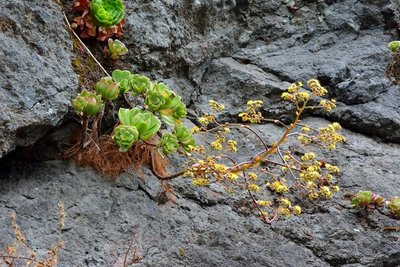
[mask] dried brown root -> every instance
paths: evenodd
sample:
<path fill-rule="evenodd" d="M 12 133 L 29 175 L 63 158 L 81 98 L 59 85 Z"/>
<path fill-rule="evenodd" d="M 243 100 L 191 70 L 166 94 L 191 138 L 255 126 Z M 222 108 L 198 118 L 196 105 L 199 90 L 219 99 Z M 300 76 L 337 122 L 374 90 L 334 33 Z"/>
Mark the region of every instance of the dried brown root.
<path fill-rule="evenodd" d="M 112 179 L 123 172 L 131 168 L 138 170 L 144 166 L 151 166 L 158 173 L 164 176 L 166 175 L 167 160 L 161 157 L 154 146 L 148 145 L 142 142 L 136 142 L 132 147 L 132 148 L 125 153 L 121 153 L 109 135 L 106 135 L 101 137 L 93 142 L 89 143 L 87 147 L 78 149 L 72 157 L 77 163 L 78 165 L 91 167 L 97 171 L 106 175 Z"/>
<path fill-rule="evenodd" d="M 400 51 L 395 53 L 394 53 L 387 66 L 385 71 L 385 75 L 392 83 L 396 84 L 400 84 Z"/>

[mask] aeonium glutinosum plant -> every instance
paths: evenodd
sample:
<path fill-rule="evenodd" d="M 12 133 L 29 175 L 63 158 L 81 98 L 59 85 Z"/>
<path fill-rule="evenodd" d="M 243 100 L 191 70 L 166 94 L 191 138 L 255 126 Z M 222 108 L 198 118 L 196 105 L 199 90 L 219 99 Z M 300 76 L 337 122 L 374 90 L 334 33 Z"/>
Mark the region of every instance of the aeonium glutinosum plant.
<path fill-rule="evenodd" d="M 381 196 L 370 191 L 360 191 L 352 197 L 351 204 L 353 208 L 357 208 L 367 210 L 382 209 L 388 212 L 391 216 L 395 218 L 400 219 L 400 197 L 394 197 L 389 200 L 386 200 Z"/>
<path fill-rule="evenodd" d="M 292 103 L 296 110 L 296 116 L 293 122 L 288 125 L 276 120 L 274 122 L 284 127 L 284 131 L 279 139 L 270 144 L 265 141 L 253 126 L 248 124 L 232 123 L 219 123 L 216 118 L 216 114 L 224 109 L 224 105 L 210 99 L 210 107 L 214 111 L 199 118 L 200 127 L 193 128 L 192 133 L 214 133 L 215 139 L 210 144 L 211 151 L 202 146 L 193 149 L 186 170 L 185 175 L 192 178 L 194 186 L 206 186 L 212 183 L 222 183 L 228 192 L 246 191 L 256 210 L 263 221 L 269 223 L 280 217 L 288 217 L 302 213 L 300 205 L 293 202 L 305 198 L 311 201 L 331 198 L 335 192 L 339 192 L 339 187 L 336 182 L 336 178 L 339 174 L 339 168 L 319 157 L 315 151 L 306 151 L 312 147 L 329 150 L 335 149 L 338 143 L 344 142 L 345 138 L 337 132 L 342 128 L 337 122 L 316 129 L 301 123 L 301 116 L 305 110 L 319 108 L 329 111 L 336 106 L 334 100 L 323 100 L 317 105 L 309 105 L 309 100 L 315 97 L 320 97 L 326 94 L 327 90 L 320 85 L 319 81 L 312 79 L 307 82 L 308 90 L 303 89 L 303 84 L 299 82 L 289 86 L 288 91 L 282 94 L 283 99 Z M 243 161 L 238 145 L 232 133 L 233 128 L 245 129 L 259 141 L 259 151 L 253 155 L 246 155 L 247 159 Z M 259 100 L 252 100 L 247 103 L 246 111 L 239 114 L 244 122 L 249 122 L 253 124 L 267 121 L 259 110 L 263 102 Z M 300 156 L 286 144 L 290 138 L 294 138 L 307 150 Z"/>
<path fill-rule="evenodd" d="M 123 56 L 128 53 L 128 49 L 126 48 L 125 44 L 118 40 L 117 39 L 115 40 L 111 38 L 109 38 L 108 41 L 108 45 L 106 49 L 105 49 L 107 54 L 108 53 L 111 59 L 116 60 L 120 59 Z"/>
<path fill-rule="evenodd" d="M 186 107 L 178 96 L 163 83 L 152 82 L 146 77 L 117 69 L 112 75 L 113 81 L 103 78 L 96 87 L 106 104 L 115 97 L 115 82 L 118 86 L 119 95 L 128 94 L 143 98 L 144 106 L 127 109 L 122 107 L 118 113 L 119 123 L 113 130 L 112 138 L 122 153 L 127 152 L 136 141 L 157 147 L 160 153 L 168 155 L 177 151 L 187 152 L 189 157 L 184 171 L 168 177 L 176 177 L 182 174 L 191 177 L 195 186 L 205 186 L 217 182 L 223 184 L 228 192 L 246 191 L 262 221 L 269 223 L 282 216 L 286 218 L 293 214 L 298 216 L 301 212 L 301 208 L 296 199 L 302 196 L 312 201 L 331 198 L 339 189 L 335 178 L 339 173 L 338 167 L 323 160 L 313 151 L 306 151 L 300 156 L 285 145 L 289 138 L 294 138 L 306 148 L 312 145 L 329 150 L 335 149 L 337 144 L 346 141 L 339 133 L 340 125 L 335 123 L 316 129 L 301 123 L 301 115 L 305 110 L 320 108 L 329 111 L 336 106 L 334 100 L 323 100 L 317 105 L 308 105 L 310 99 L 316 96 L 320 97 L 326 94 L 326 89 L 321 86 L 317 80 L 310 80 L 307 84 L 310 91 L 304 91 L 302 83 L 293 83 L 282 96 L 283 99 L 291 102 L 296 110 L 296 119 L 288 125 L 278 121 L 274 121 L 285 127 L 281 137 L 271 144 L 267 144 L 258 132 L 250 124 L 230 123 L 220 124 L 216 119 L 216 113 L 224 109 L 223 105 L 215 101 L 209 101 L 213 112 L 199 118 L 200 127 L 194 127 L 191 131 L 180 122 L 186 115 Z M 260 151 L 252 155 L 240 155 L 238 144 L 232 133 L 231 128 L 239 128 L 247 130 L 259 140 Z M 258 109 L 263 105 L 261 100 L 251 100 L 240 116 L 245 123 L 260 123 L 266 121 Z M 203 146 L 197 146 L 191 133 L 215 133 L 215 139 L 208 150 Z M 162 120 L 166 125 L 166 129 L 161 129 Z M 80 106 L 75 105 L 78 112 L 82 112 Z M 94 115 L 92 111 L 85 115 Z M 243 156 L 248 157 L 243 162 Z"/>
<path fill-rule="evenodd" d="M 80 38 L 87 38 L 94 37 L 100 41 L 105 41 L 112 36 L 121 37 L 123 34 L 122 28 L 124 25 L 124 20 L 125 10 L 123 0 L 77 0 L 73 7 L 73 12 L 80 12 L 79 16 L 74 17 L 74 22 L 70 25 L 74 29 L 80 29 Z"/>
<path fill-rule="evenodd" d="M 88 132 L 94 133 L 98 132 L 97 126 L 100 124 L 105 105 L 109 102 L 116 99 L 119 95 L 129 94 L 143 98 L 145 105 L 141 108 L 137 107 L 129 109 L 124 108 L 120 108 L 118 112 L 119 124 L 113 131 L 112 138 L 116 145 L 118 146 L 121 153 L 127 152 L 136 141 L 150 142 L 158 134 L 161 138 L 156 144 L 152 143 L 147 144 L 158 147 L 160 152 L 167 155 L 177 151 L 182 147 L 182 151 L 187 151 L 196 146 L 194 139 L 189 129 L 181 123 L 181 119 L 185 118 L 186 114 L 186 107 L 178 96 L 165 85 L 162 83 L 152 82 L 147 77 L 137 74 L 132 74 L 127 70 L 116 70 L 112 73 L 112 77 L 103 77 L 99 82 L 95 84 L 94 89 L 98 94 L 85 90 L 72 101 L 74 109 L 83 116 L 85 128 L 84 139 L 86 144 Z M 166 123 L 168 127 L 175 127 L 169 132 L 166 130 L 160 131 L 161 121 L 158 116 Z M 88 121 L 96 115 L 92 124 L 92 129 L 88 129 Z M 89 134 L 91 140 L 96 139 L 97 135 Z M 158 106 L 154 105 L 157 100 Z"/>

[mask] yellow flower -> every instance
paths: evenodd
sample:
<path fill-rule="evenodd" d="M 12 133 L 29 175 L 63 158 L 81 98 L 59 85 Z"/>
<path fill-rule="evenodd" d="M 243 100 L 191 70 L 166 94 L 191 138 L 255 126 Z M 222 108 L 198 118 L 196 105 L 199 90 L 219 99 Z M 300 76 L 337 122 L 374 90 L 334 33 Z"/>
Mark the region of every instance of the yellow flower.
<path fill-rule="evenodd" d="M 235 173 L 228 173 L 227 176 L 228 179 L 234 182 L 239 178 L 239 175 Z"/>
<path fill-rule="evenodd" d="M 263 200 L 259 200 L 255 202 L 261 207 L 270 206 L 271 206 L 272 203 L 269 201 Z"/>
<path fill-rule="evenodd" d="M 217 102 L 213 100 L 209 100 L 209 105 L 214 111 L 219 112 L 223 110 L 224 110 L 225 106 L 224 108 L 224 105 Z"/>
<path fill-rule="evenodd" d="M 195 178 L 197 179 L 193 179 L 193 185 L 198 186 L 204 186 L 209 185 L 210 181 L 208 179 L 204 178 Z"/>
<path fill-rule="evenodd" d="M 237 151 L 237 142 L 234 140 L 228 140 L 227 144 L 228 148 L 228 150 L 233 152 L 236 153 Z"/>
<path fill-rule="evenodd" d="M 258 185 L 251 183 L 252 184 L 248 184 L 248 189 L 251 191 L 258 192 L 260 188 L 259 187 Z"/>
<path fill-rule="evenodd" d="M 285 182 L 278 181 L 276 181 L 271 184 L 267 184 L 267 185 L 271 190 L 276 192 L 279 193 L 287 192 L 288 190 L 287 186 L 283 183 Z"/>
<path fill-rule="evenodd" d="M 296 205 L 292 207 L 291 210 L 293 214 L 297 216 L 301 214 L 302 210 L 300 206 Z"/>
<path fill-rule="evenodd" d="M 194 134 L 200 132 L 200 128 L 196 126 L 195 126 L 191 129 L 191 133 Z"/>
<path fill-rule="evenodd" d="M 253 173 L 249 173 L 248 175 L 250 179 L 255 180 L 257 180 L 257 174 Z"/>
<path fill-rule="evenodd" d="M 305 153 L 301 158 L 302 161 L 306 161 L 315 159 L 316 156 L 315 153 L 311 152 L 307 152 L 309 153 Z"/>
<path fill-rule="evenodd" d="M 220 151 L 222 148 L 222 144 L 220 142 L 216 141 L 215 141 L 210 144 L 210 145 L 213 150 L 215 150 Z"/>
<path fill-rule="evenodd" d="M 280 201 L 281 205 L 280 203 L 281 206 L 286 208 L 291 207 L 291 203 L 290 200 L 289 200 L 286 198 L 281 198 Z"/>
<path fill-rule="evenodd" d="M 320 190 L 321 195 L 326 198 L 327 198 L 327 199 L 332 197 L 332 195 L 333 195 L 328 186 L 322 186 Z"/>

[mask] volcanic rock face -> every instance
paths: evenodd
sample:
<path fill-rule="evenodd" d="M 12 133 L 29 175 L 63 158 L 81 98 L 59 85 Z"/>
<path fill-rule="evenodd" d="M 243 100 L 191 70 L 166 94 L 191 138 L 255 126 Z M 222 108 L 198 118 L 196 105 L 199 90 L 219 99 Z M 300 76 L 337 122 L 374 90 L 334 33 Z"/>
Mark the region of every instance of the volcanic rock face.
<path fill-rule="evenodd" d="M 328 114 L 314 112 L 305 122 L 318 125 L 338 120 L 346 129 L 344 134 L 348 140 L 332 157 L 343 173 L 339 181 L 342 191 L 334 200 L 305 208 L 302 216 L 266 225 L 242 207 L 245 196 L 230 197 L 219 187 L 195 189 L 189 180 L 179 178 L 172 182 L 176 196 L 176 204 L 158 205 L 163 199 L 161 183 L 146 170 L 142 175 L 124 173 L 112 184 L 91 169 L 78 167 L 71 163 L 56 160 L 39 163 L 24 162 L 17 158 L 4 158 L 0 164 L 0 242 L 0 249 L 12 239 L 9 214 L 15 210 L 21 229 L 26 233 L 29 243 L 42 255 L 61 236 L 67 247 L 60 254 L 60 266 L 121 266 L 132 239 L 140 262 L 140 266 L 398 266 L 400 259 L 400 232 L 383 230 L 390 226 L 398 226 L 399 222 L 376 211 L 366 214 L 353 211 L 343 195 L 361 190 L 371 190 L 388 197 L 399 194 L 400 124 L 400 90 L 388 82 L 383 73 L 390 56 L 386 44 L 396 38 L 395 6 L 390 6 L 390 1 L 322 0 L 317 1 L 249 0 L 139 0 L 126 2 L 126 20 L 125 35 L 122 39 L 130 51 L 124 60 L 134 72 L 141 72 L 166 83 L 184 98 L 192 117 L 210 111 L 207 105 L 209 98 L 225 103 L 227 110 L 220 119 L 233 121 L 247 100 L 260 98 L 266 104 L 263 112 L 270 117 L 290 121 L 292 114 L 289 106 L 280 101 L 280 95 L 290 82 L 317 77 L 330 93 L 328 97 L 338 99 L 338 108 Z M 31 145 L 64 118 L 70 102 L 78 87 L 76 76 L 71 67 L 71 39 L 63 27 L 63 18 L 60 7 L 52 1 L 28 1 L 10 0 L 0 10 L 0 145 L 0 158 L 18 146 Z M 270 143 L 277 139 L 282 129 L 269 125 L 261 125 L 256 128 Z M 57 205 L 61 200 L 65 203 L 66 225 L 61 235 L 57 230 Z M 243 131 L 238 137 L 249 144 L 241 147 L 241 151 L 254 151 L 256 142 Z M 171 171 L 178 170 L 182 162 L 175 158 L 171 163 Z M 41 153 L 46 153 L 46 145 L 41 144 Z"/>
<path fill-rule="evenodd" d="M 0 103 L 0 158 L 18 146 L 27 146 L 32 144 L 45 134 L 48 130 L 58 125 L 68 110 L 70 100 L 77 90 L 77 80 L 71 64 L 71 56 L 72 42 L 68 33 L 63 26 L 63 16 L 59 7 L 51 1 L 14 1 L 1 2 L 0 17 Z"/>

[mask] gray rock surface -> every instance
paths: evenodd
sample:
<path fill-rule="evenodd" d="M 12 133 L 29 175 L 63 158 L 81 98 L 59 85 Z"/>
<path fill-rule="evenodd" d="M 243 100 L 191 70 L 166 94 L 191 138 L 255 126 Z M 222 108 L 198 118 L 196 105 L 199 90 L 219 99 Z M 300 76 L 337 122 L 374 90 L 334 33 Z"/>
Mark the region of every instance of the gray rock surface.
<path fill-rule="evenodd" d="M 45 134 L 49 130 L 58 125 L 67 112 L 70 104 L 70 100 L 77 91 L 77 79 L 71 65 L 71 56 L 72 42 L 68 33 L 64 28 L 63 16 L 60 8 L 54 1 L 24 1 L 12 0 L 1 4 L 0 15 L 0 111 L 0 158 L 18 146 L 27 146 L 32 144 Z"/>
<path fill-rule="evenodd" d="M 397 38 L 395 16 L 389 0 L 320 0 L 316 1 L 252 0 L 142 0 L 126 2 L 127 23 L 123 39 L 130 51 L 123 63 L 134 71 L 143 72 L 154 79 L 163 80 L 182 96 L 188 105 L 190 118 L 208 111 L 208 99 L 223 101 L 229 110 L 220 119 L 234 120 L 242 105 L 249 99 L 263 99 L 266 105 L 263 111 L 268 117 L 290 120 L 291 107 L 279 101 L 280 95 L 290 82 L 318 78 L 330 91 L 329 97 L 338 99 L 338 108 L 326 116 L 316 112 L 311 116 L 324 118 L 306 118 L 306 122 L 319 125 L 335 119 L 346 127 L 345 135 L 348 140 L 333 156 L 332 160 L 341 168 L 343 174 L 339 181 L 343 191 L 331 201 L 305 206 L 303 215 L 266 225 L 253 215 L 244 195 L 228 196 L 217 184 L 203 189 L 194 188 L 190 180 L 182 178 L 172 181 L 177 204 L 163 203 L 162 185 L 149 171 L 124 173 L 112 183 L 89 168 L 79 167 L 70 162 L 55 160 L 43 162 L 22 161 L 19 153 L 0 160 L 0 249 L 13 238 L 8 215 L 15 210 L 21 230 L 26 234 L 29 244 L 43 256 L 59 237 L 66 243 L 60 254 L 60 266 L 121 266 L 131 241 L 137 248 L 137 256 L 143 257 L 136 266 L 336 266 L 359 267 L 400 266 L 400 235 L 398 231 L 384 231 L 387 226 L 399 226 L 399 222 L 377 211 L 366 213 L 353 210 L 343 195 L 369 189 L 388 198 L 399 194 L 400 122 L 400 90 L 385 79 L 383 73 L 389 54 L 386 43 Z M 78 83 L 70 65 L 70 38 L 64 28 L 60 9 L 52 2 L 11 0 L 0 9 L 0 56 L 5 59 L 0 62 L 0 158 L 17 146 L 30 145 L 58 123 L 65 114 Z M 72 130 L 61 128 L 40 141 L 36 154 L 49 155 L 52 142 L 61 142 L 66 133 L 75 129 L 69 124 Z M 261 125 L 256 127 L 269 142 L 275 141 L 282 129 L 269 125 Z M 254 152 L 257 143 L 246 132 L 237 132 L 239 140 L 248 142 L 240 148 L 244 151 Z M 64 201 L 66 213 L 65 229 L 60 233 L 58 229 L 58 211 L 57 204 Z M 170 168 L 175 172 L 182 164 L 182 159 L 172 158 Z"/>
<path fill-rule="evenodd" d="M 10 221 L 7 215 L 14 211 L 18 213 L 18 221 L 30 244 L 42 254 L 60 238 L 65 242 L 65 249 L 60 252 L 60 266 L 121 266 L 132 239 L 137 249 L 137 256 L 144 257 L 136 266 L 372 266 L 397 266 L 400 261 L 400 232 L 383 231 L 384 226 L 398 226 L 399 222 L 378 212 L 365 214 L 352 210 L 348 201 L 342 198 L 342 194 L 367 188 L 391 197 L 400 191 L 400 186 L 396 179 L 400 174 L 399 170 L 393 167 L 400 156 L 399 145 L 384 144 L 358 134 L 344 131 L 349 142 L 338 151 L 333 160 L 339 163 L 343 171 L 340 181 L 343 192 L 332 201 L 323 202 L 316 206 L 305 208 L 302 216 L 276 222 L 271 225 L 266 225 L 253 215 L 242 211 L 247 209 L 240 196 L 232 197 L 215 187 L 208 189 L 195 189 L 189 180 L 181 178 L 173 181 L 176 203 L 159 204 L 155 201 L 162 191 L 159 180 L 146 174 L 144 180 L 136 173 L 125 173 L 118 178 L 114 185 L 90 169 L 79 167 L 64 161 L 49 161 L 42 163 L 26 163 L 10 160 L 0 168 L 0 213 L 1 234 L 0 247 L 12 240 Z M 258 128 L 269 141 L 275 140 L 282 129 L 271 125 L 265 125 Z M 65 202 L 65 228 L 61 233 L 57 230 L 58 216 L 57 204 L 61 201 Z M 318 125 L 327 122 L 320 119 L 314 119 L 306 122 Z M 21 164 L 26 164 L 24 169 L 20 168 Z M 184 249 L 184 256 L 179 252 Z"/>

